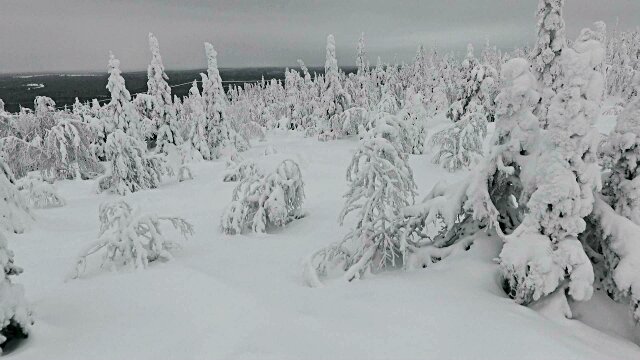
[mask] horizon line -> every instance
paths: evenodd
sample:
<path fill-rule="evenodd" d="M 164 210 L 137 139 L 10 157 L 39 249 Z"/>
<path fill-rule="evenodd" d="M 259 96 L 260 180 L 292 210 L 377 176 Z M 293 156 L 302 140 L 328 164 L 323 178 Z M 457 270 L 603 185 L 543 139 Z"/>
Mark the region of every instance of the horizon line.
<path fill-rule="evenodd" d="M 108 74 L 108 71 L 104 70 L 44 70 L 40 71 L 34 71 L 0 72 L 0 76 L 7 75 L 55 75 L 78 74 Z M 218 67 L 219 70 L 230 70 L 253 69 L 300 69 L 299 65 L 294 66 L 278 65 L 266 65 L 262 66 L 240 66 L 236 67 L 232 66 Z M 207 71 L 206 67 L 201 68 L 179 68 L 171 69 L 165 68 L 165 72 L 180 71 Z M 121 70 L 122 73 L 133 73 L 146 72 L 148 69 L 134 69 L 130 70 Z M 304 65 L 310 69 L 320 69 L 324 68 L 324 65 Z M 340 66 L 339 64 L 338 68 L 356 68 L 356 65 L 346 65 Z"/>

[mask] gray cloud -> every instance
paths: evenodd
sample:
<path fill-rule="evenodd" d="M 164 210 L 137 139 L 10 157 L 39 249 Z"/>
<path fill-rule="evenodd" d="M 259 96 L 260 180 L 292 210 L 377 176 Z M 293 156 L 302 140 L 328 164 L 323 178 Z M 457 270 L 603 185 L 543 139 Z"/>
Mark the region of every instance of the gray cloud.
<path fill-rule="evenodd" d="M 487 39 L 504 49 L 533 42 L 537 0 L 408 0 L 404 1 L 292 0 L 255 1 L 237 0 L 136 0 L 0 0 L 0 72 L 104 70 L 106 65 L 108 51 L 112 50 L 120 59 L 125 70 L 144 69 L 149 60 L 146 35 L 150 30 L 158 36 L 165 66 L 170 69 L 205 67 L 202 43 L 209 40 L 218 48 L 220 66 L 231 67 L 279 65 L 294 65 L 299 57 L 312 66 L 323 64 L 326 34 L 333 33 L 336 37 L 339 64 L 353 65 L 355 48 L 360 32 L 366 32 L 367 48 L 372 64 L 378 56 L 389 62 L 396 56 L 400 61 L 412 58 L 418 44 L 462 52 L 466 43 L 483 44 Z M 565 13 L 569 36 L 574 38 L 580 29 L 598 20 L 604 20 L 612 30 L 618 18 L 621 29 L 628 29 L 640 25 L 640 0 L 568 0 Z"/>

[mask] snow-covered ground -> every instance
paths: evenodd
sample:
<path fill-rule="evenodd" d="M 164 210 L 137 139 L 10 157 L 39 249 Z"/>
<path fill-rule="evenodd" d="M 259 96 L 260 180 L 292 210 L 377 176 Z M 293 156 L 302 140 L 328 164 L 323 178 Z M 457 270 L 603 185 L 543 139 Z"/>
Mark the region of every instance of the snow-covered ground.
<path fill-rule="evenodd" d="M 234 183 L 223 183 L 224 160 L 193 164 L 194 180 L 180 183 L 171 180 L 158 189 L 128 195 L 126 199 L 146 211 L 184 217 L 195 225 L 195 233 L 169 263 L 153 263 L 148 269 L 132 272 L 103 272 L 92 262 L 81 279 L 66 280 L 78 252 L 98 235 L 98 204 L 114 195 L 95 194 L 93 181 L 69 181 L 56 183 L 67 202 L 66 207 L 35 211 L 37 220 L 29 232 L 9 238 L 16 262 L 26 270 L 16 281 L 23 284 L 34 307 L 36 323 L 29 338 L 7 356 L 18 359 L 181 359 L 569 359 L 640 359 L 640 348 L 630 340 L 640 341 L 638 328 L 619 326 L 630 319 L 625 305 L 617 306 L 601 294 L 574 309 L 577 320 L 558 319 L 546 308 L 542 312 L 516 304 L 504 295 L 497 278 L 497 265 L 491 260 L 499 254 L 501 241 L 494 237 L 480 237 L 468 252 L 449 258 L 424 271 L 388 272 L 348 284 L 329 284 L 322 288 L 307 288 L 302 277 L 302 260 L 317 249 L 342 238 L 348 229 L 337 226 L 337 218 L 343 204 L 342 194 L 347 190 L 345 171 L 356 143 L 356 139 L 323 142 L 293 134 L 273 134 L 243 155 L 270 169 L 287 157 L 300 163 L 306 186 L 305 209 L 310 215 L 268 235 L 226 236 L 219 231 L 219 218 L 230 200 Z M 465 176 L 465 172 L 451 174 L 431 164 L 429 154 L 410 158 L 421 197 L 439 180 Z M 581 318 L 582 310 L 591 306 L 600 309 L 598 317 Z M 264 156 L 265 147 L 272 146 L 278 153 Z M 582 321 L 601 328 L 602 332 L 586 325 Z M 623 320 L 611 323 L 612 316 Z"/>

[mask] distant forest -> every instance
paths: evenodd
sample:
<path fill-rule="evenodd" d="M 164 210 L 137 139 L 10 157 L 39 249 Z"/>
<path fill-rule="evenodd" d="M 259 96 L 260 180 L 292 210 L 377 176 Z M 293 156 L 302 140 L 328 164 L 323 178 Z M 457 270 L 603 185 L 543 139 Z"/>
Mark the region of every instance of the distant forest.
<path fill-rule="evenodd" d="M 4 99 L 6 111 L 17 112 L 20 106 L 33 108 L 33 102 L 36 96 L 46 96 L 52 98 L 58 107 L 71 106 L 77 97 L 81 102 L 90 101 L 95 98 L 101 101 L 109 99 L 110 95 L 106 88 L 107 80 L 109 75 L 106 70 L 101 73 L 63 73 L 29 74 L 0 74 L 0 99 Z M 274 79 L 284 81 L 286 67 L 260 67 L 258 68 L 221 68 L 220 73 L 225 89 L 232 85 L 242 86 L 244 83 L 260 81 L 264 75 L 265 80 Z M 192 70 L 165 71 L 169 78 L 168 82 L 172 89 L 172 94 L 182 97 L 187 96 L 192 81 L 199 78 L 199 73 L 206 72 L 206 69 L 194 69 Z M 137 71 L 123 73 L 126 85 L 132 94 L 147 92 L 147 71 Z M 310 67 L 310 73 L 324 74 L 324 67 Z M 357 67 L 340 67 L 346 74 L 356 72 Z"/>

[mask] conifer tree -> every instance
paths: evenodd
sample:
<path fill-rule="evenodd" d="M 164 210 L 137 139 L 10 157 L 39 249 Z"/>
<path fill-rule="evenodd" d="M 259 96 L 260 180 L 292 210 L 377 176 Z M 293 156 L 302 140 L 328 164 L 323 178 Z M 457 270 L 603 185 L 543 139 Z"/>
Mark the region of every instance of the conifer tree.
<path fill-rule="evenodd" d="M 166 148 L 168 144 L 179 145 L 182 141 L 176 112 L 172 102 L 171 89 L 167 82 L 168 78 L 164 70 L 164 66 L 161 57 L 157 38 L 151 33 L 149 33 L 149 44 L 152 55 L 152 59 L 147 71 L 148 80 L 147 85 L 148 89 L 147 93 L 156 99 L 154 112 L 153 113 L 154 131 L 157 149 L 162 152 L 166 152 Z"/>
<path fill-rule="evenodd" d="M 348 95 L 343 88 L 339 78 L 339 70 L 336 57 L 335 40 L 333 35 L 328 35 L 327 40 L 325 68 L 324 86 L 322 92 L 322 98 L 323 114 L 329 126 L 325 129 L 330 132 L 335 136 L 341 135 L 342 125 L 337 121 L 332 121 L 333 117 L 340 114 L 348 108 L 349 100 Z"/>
<path fill-rule="evenodd" d="M 208 133 L 212 128 L 205 112 L 204 101 L 197 86 L 197 82 L 195 80 L 189 91 L 189 98 L 187 99 L 186 106 L 189 111 L 189 115 L 191 126 L 189 138 L 193 147 L 200 153 L 203 159 L 207 160 L 211 160 L 211 152 L 208 141 Z"/>
<path fill-rule="evenodd" d="M 539 0 L 537 14 L 537 36 L 535 46 L 530 56 L 532 60 L 534 73 L 540 83 L 541 90 L 541 99 L 539 104 L 536 109 L 536 114 L 541 124 L 542 128 L 546 128 L 548 121 L 548 117 L 547 113 L 552 99 L 561 85 L 562 75 L 559 60 L 563 50 L 567 45 L 563 12 L 565 0 Z"/>

